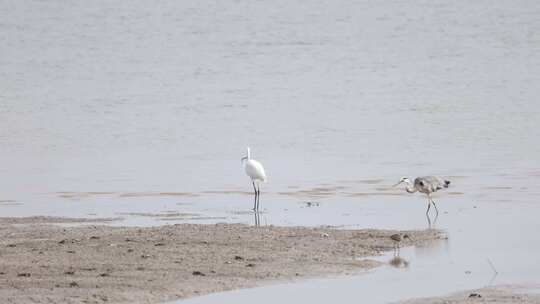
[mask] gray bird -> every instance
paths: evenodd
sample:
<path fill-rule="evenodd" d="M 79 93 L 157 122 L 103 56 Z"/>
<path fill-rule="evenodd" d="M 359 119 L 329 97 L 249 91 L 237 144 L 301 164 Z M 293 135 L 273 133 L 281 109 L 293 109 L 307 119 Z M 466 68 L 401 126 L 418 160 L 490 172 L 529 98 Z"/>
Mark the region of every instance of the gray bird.
<path fill-rule="evenodd" d="M 432 203 L 438 216 L 438 211 L 437 207 L 435 203 L 431 197 L 431 194 L 440 190 L 444 188 L 448 188 L 451 182 L 447 180 L 442 180 L 436 177 L 432 176 L 422 176 L 424 177 L 419 177 L 414 180 L 414 184 L 406 177 L 402 177 L 398 183 L 394 185 L 394 187 L 404 183 L 406 184 L 406 188 L 405 188 L 408 193 L 420 192 L 426 194 L 428 199 L 428 206 L 426 214 L 428 214 Z"/>
<path fill-rule="evenodd" d="M 402 236 L 399 234 L 392 234 L 390 237 L 390 238 L 394 243 L 394 249 L 395 251 L 397 247 L 398 251 L 400 247 L 400 243 L 402 240 Z"/>
<path fill-rule="evenodd" d="M 400 242 L 405 239 L 413 239 L 407 234 L 403 234 L 398 233 L 390 235 L 390 239 L 394 242 L 394 249 L 397 247 L 398 250 L 400 247 Z"/>

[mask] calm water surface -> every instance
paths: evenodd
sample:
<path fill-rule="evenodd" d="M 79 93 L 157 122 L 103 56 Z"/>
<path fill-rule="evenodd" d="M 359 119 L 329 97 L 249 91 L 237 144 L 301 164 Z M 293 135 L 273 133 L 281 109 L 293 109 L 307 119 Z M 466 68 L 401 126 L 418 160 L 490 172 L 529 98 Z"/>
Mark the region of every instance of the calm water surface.
<path fill-rule="evenodd" d="M 384 1 L 202 1 L 194 3 L 167 1 L 151 4 L 140 1 L 98 1 L 79 3 L 5 0 L 0 2 L 0 207 L 3 216 L 49 215 L 125 217 L 118 225 L 152 225 L 182 221 L 208 223 L 222 221 L 252 223 L 250 186 L 239 165 L 246 146 L 252 146 L 253 156 L 265 164 L 270 181 L 263 188 L 261 223 L 283 225 L 332 225 L 361 228 L 426 228 L 424 198 L 388 188 L 402 176 L 433 174 L 450 177 L 453 187 L 437 199 L 442 212 L 437 225 L 449 233 L 448 245 L 459 258 L 444 260 L 447 248 L 424 259 L 409 252 L 410 271 L 383 269 L 369 276 L 374 281 L 416 282 L 393 298 L 380 298 L 381 302 L 426 294 L 427 289 L 441 293 L 465 287 L 478 287 L 491 277 L 485 261 L 487 256 L 508 274 L 497 278 L 502 283 L 522 282 L 539 283 L 534 275 L 540 272 L 531 252 L 538 246 L 538 232 L 540 160 L 540 18 L 540 3 L 533 1 Z M 421 272 L 435 271 L 455 284 L 447 288 L 422 288 Z M 478 278 L 467 280 L 450 275 L 455 262 L 465 271 L 469 262 L 480 269 Z M 306 201 L 318 202 L 320 206 L 307 208 Z M 422 263 L 433 263 L 441 267 L 424 267 Z M 154 217 L 131 214 L 150 212 Z"/>

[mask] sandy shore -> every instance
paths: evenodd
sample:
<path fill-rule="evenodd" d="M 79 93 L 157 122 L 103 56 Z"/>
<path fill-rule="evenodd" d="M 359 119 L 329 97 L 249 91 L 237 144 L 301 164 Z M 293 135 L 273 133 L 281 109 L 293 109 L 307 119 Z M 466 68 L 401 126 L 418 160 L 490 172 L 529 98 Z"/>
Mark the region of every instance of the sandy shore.
<path fill-rule="evenodd" d="M 538 292 L 539 288 L 535 286 L 536 292 L 531 292 L 531 286 L 496 286 L 494 287 L 484 288 L 480 289 L 460 292 L 448 296 L 417 299 L 401 302 L 403 304 L 463 304 L 478 303 L 507 304 L 527 303 L 534 304 L 540 303 L 540 295 Z"/>
<path fill-rule="evenodd" d="M 308 277 L 352 273 L 378 266 L 378 262 L 362 258 L 377 255 L 386 250 L 392 250 L 393 244 L 389 237 L 394 231 L 368 230 L 338 230 L 330 228 L 274 227 L 256 227 L 232 224 L 200 225 L 185 224 L 147 228 L 92 226 L 61 227 L 47 223 L 87 223 L 87 220 L 36 217 L 19 219 L 9 218 L 0 219 L 0 303 L 156 303 L 219 291 L 256 286 L 264 283 Z M 402 231 L 413 238 L 403 240 L 405 246 L 441 238 L 440 232 L 432 230 L 420 231 Z"/>

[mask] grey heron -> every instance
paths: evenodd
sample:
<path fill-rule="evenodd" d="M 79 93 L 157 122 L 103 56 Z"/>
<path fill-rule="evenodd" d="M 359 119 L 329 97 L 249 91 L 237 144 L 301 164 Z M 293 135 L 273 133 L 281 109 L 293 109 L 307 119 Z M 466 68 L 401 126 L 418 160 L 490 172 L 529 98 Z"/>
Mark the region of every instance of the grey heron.
<path fill-rule="evenodd" d="M 431 194 L 440 190 L 444 188 L 448 188 L 451 182 L 447 180 L 442 180 L 436 177 L 432 176 L 424 176 L 422 177 L 418 177 L 414 180 L 414 184 L 406 177 L 402 177 L 398 183 L 394 185 L 394 187 L 404 183 L 406 184 L 406 188 L 405 188 L 408 193 L 420 192 L 426 194 L 428 199 L 428 207 L 426 212 L 426 216 L 429 213 L 430 207 L 432 203 L 438 216 L 438 210 L 436 205 L 431 196 Z"/>

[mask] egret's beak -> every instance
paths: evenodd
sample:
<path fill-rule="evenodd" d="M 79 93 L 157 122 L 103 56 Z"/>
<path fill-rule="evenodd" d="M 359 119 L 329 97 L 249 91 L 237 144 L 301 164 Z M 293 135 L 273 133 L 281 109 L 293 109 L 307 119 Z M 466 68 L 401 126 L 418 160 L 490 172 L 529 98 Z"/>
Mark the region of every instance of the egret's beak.
<path fill-rule="evenodd" d="M 401 184 L 402 182 L 403 184 L 403 181 L 399 181 L 399 182 L 393 185 L 392 187 L 395 187 Z"/>

